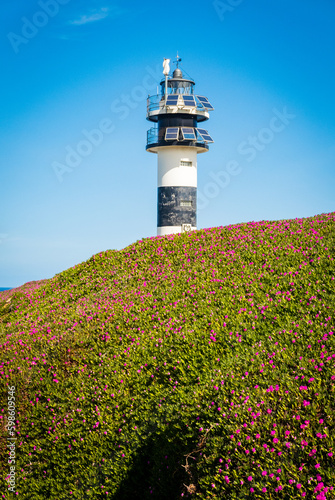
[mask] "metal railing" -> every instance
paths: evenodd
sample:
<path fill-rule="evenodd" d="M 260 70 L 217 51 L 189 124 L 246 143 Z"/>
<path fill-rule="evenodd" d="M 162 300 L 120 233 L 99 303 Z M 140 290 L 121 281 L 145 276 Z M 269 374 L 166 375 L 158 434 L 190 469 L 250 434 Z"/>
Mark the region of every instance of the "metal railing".
<path fill-rule="evenodd" d="M 148 113 L 162 109 L 165 107 L 165 97 L 160 94 L 158 95 L 153 95 L 148 97 L 147 100 L 147 111 Z M 208 109 L 207 108 L 203 106 L 201 102 L 197 100 L 196 96 L 193 97 L 195 97 L 196 105 L 196 109 L 201 111 L 205 111 Z M 182 108 L 184 106 L 180 105 L 178 107 Z"/>
<path fill-rule="evenodd" d="M 151 127 L 147 132 L 147 146 L 158 143 L 158 127 Z"/>
<path fill-rule="evenodd" d="M 155 126 L 150 128 L 147 132 L 147 146 L 158 144 L 162 139 L 159 138 L 158 131 L 158 126 Z M 180 132 L 178 142 L 183 143 L 183 142 L 189 144 L 192 142 L 196 144 L 208 145 L 196 130 L 196 140 L 194 141 L 183 141 L 182 137 Z M 168 143 L 174 142 L 172 141 L 165 141 Z M 164 137 L 163 140 L 164 142 Z"/>
<path fill-rule="evenodd" d="M 162 108 L 165 104 L 165 98 L 160 95 L 152 95 L 147 98 L 147 111 L 148 113 Z"/>

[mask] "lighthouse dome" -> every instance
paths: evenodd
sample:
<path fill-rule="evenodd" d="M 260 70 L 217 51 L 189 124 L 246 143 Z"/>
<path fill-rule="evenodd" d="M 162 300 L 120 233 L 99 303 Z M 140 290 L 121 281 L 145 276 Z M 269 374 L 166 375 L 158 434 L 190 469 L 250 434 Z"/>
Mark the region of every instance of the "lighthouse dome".
<path fill-rule="evenodd" d="M 173 73 L 173 78 L 183 78 L 183 76 L 182 71 L 178 68 L 176 68 Z"/>

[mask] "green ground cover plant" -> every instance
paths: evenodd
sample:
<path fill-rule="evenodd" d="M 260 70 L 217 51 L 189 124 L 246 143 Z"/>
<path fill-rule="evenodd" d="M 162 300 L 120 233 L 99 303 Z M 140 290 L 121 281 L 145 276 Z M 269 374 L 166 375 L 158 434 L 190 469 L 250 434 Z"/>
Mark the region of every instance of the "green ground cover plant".
<path fill-rule="evenodd" d="M 1 353 L 0 376 L 1 469 L 0 490 L 4 499 L 151 499 L 170 500 L 182 498 L 217 499 L 335 499 L 334 481 L 335 357 L 334 345 L 335 269 L 334 257 L 335 212 L 304 219 L 253 222 L 207 229 L 176 235 L 143 239 L 120 251 L 104 251 L 48 280 L 0 294 L 0 333 Z M 8 389 L 14 386 L 16 398 L 16 493 L 8 492 L 7 407 Z"/>

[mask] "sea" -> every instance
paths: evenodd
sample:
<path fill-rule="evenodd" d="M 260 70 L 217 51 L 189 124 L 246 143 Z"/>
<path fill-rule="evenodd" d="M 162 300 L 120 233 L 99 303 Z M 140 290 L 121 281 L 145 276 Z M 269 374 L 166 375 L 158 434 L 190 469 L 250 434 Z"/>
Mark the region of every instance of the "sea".
<path fill-rule="evenodd" d="M 0 287 L 0 292 L 12 289 L 11 287 Z"/>

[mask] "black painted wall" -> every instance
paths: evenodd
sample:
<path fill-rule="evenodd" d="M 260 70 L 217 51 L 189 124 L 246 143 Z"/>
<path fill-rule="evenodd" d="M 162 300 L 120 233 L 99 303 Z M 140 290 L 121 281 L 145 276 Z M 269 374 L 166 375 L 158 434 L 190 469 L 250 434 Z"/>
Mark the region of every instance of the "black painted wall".
<path fill-rule="evenodd" d="M 171 186 L 167 187 L 158 187 L 158 202 L 157 225 L 158 227 L 167 226 L 178 226 L 185 223 L 190 224 L 194 227 L 196 227 L 196 209 L 197 187 L 178 187 Z M 192 207 L 185 207 L 180 205 L 181 201 L 192 201 Z"/>

